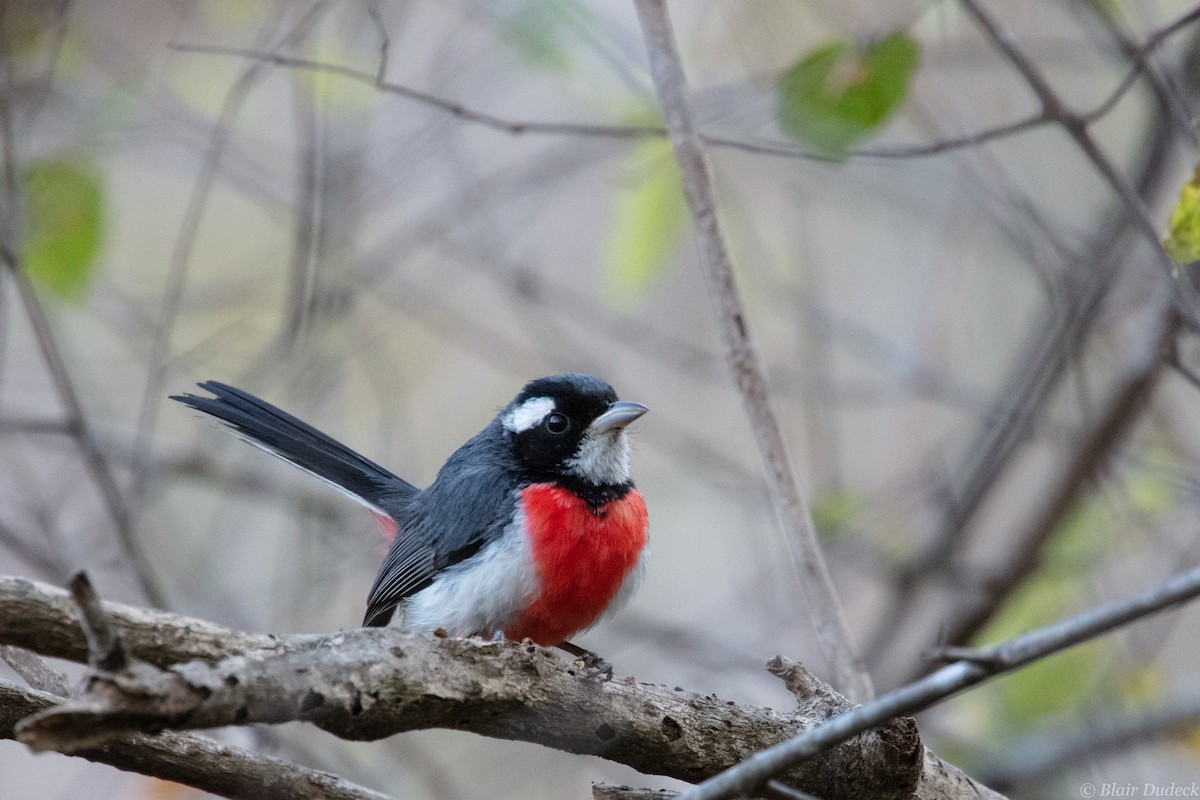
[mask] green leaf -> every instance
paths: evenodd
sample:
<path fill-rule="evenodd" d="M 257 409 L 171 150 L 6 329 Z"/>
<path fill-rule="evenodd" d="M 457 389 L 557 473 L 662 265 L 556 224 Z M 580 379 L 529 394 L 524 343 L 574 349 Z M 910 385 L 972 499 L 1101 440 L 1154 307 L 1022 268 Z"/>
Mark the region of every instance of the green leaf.
<path fill-rule="evenodd" d="M 628 183 L 618 194 L 605 257 L 607 283 L 611 290 L 620 295 L 641 297 L 661 283 L 676 251 L 687 215 L 680 177 L 669 142 L 665 140 L 648 140 L 633 147 L 626 171 Z"/>
<path fill-rule="evenodd" d="M 841 489 L 828 492 L 819 497 L 812 507 L 813 522 L 819 536 L 831 538 L 843 532 L 860 516 L 866 505 L 865 499 L 859 494 L 847 489 Z"/>
<path fill-rule="evenodd" d="M 1177 506 L 1177 476 L 1183 468 L 1175 457 L 1168 449 L 1159 447 L 1147 449 L 1133 465 L 1125 479 L 1125 485 L 1128 498 L 1134 509 L 1144 514 L 1161 516 L 1169 512 Z"/>
<path fill-rule="evenodd" d="M 86 163 L 61 160 L 46 160 L 30 164 L 23 176 L 28 226 L 24 242 L 23 261 L 26 272 L 34 283 L 65 299 L 78 299 L 84 294 L 102 242 L 104 207 L 103 189 L 98 172 Z"/>
<path fill-rule="evenodd" d="M 1088 576 L 1113 536 L 1112 512 L 1097 500 L 1079 503 L 1067 514 L 1045 549 L 1043 566 L 1014 591 L 973 643 L 979 645 L 1005 640 L 1061 619 L 1071 609 L 1087 602 Z M 1104 642 L 1093 642 L 1061 653 L 1033 664 L 981 690 L 993 706 L 990 716 L 1002 733 L 1016 735 L 1030 732 L 1046 717 L 1078 711 L 1096 691 L 1103 671 L 1097 667 L 1106 652 Z"/>
<path fill-rule="evenodd" d="M 873 46 L 863 49 L 845 41 L 832 41 L 814 50 L 783 73 L 779 81 L 777 115 L 780 127 L 787 135 L 806 142 L 834 158 L 843 158 L 851 147 L 878 129 L 902 103 L 907 93 L 909 82 L 918 62 L 919 47 L 904 31 L 897 31 Z"/>
<path fill-rule="evenodd" d="M 1096 688 L 1103 670 L 1098 668 L 1104 654 L 1103 642 L 1092 642 L 1063 652 L 1037 662 L 995 683 L 989 693 L 996 709 L 991 717 L 1001 733 L 1016 735 L 1033 731 L 1044 718 L 1077 712 Z M 1066 610 L 1080 604 L 1083 587 L 1079 581 L 1040 573 L 1027 581 L 1009 598 L 1000 614 L 979 637 L 980 642 L 1000 641 L 1061 619 Z"/>
<path fill-rule="evenodd" d="M 1180 198 L 1171 214 L 1169 236 L 1162 242 L 1169 257 L 1178 265 L 1184 265 L 1200 259 L 1200 165 L 1198 165 L 1191 181 L 1184 185 L 1181 191 Z"/>

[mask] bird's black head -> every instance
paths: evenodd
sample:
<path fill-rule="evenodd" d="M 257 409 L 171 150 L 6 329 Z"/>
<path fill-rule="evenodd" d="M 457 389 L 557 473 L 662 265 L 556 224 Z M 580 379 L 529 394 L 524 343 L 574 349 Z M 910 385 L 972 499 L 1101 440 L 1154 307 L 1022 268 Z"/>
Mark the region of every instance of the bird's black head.
<path fill-rule="evenodd" d="M 509 436 L 519 466 L 530 480 L 573 480 L 596 486 L 625 485 L 629 483 L 628 442 L 624 430 L 625 426 L 645 413 L 646 408 L 639 404 L 618 401 L 616 393 L 608 383 L 590 375 L 566 374 L 537 379 L 529 383 L 500 414 L 500 422 Z"/>

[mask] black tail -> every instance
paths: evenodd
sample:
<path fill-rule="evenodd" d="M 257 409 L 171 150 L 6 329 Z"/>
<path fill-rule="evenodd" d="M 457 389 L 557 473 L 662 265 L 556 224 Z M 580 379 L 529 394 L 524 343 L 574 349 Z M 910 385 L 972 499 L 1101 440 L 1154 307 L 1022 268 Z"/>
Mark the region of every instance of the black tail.
<path fill-rule="evenodd" d="M 209 381 L 197 385 L 216 396 L 212 399 L 188 394 L 170 398 L 217 418 L 231 427 L 239 436 L 327 482 L 346 493 L 385 513 L 393 513 L 406 498 L 418 490 L 414 486 L 286 412 L 246 392 L 216 381 Z"/>

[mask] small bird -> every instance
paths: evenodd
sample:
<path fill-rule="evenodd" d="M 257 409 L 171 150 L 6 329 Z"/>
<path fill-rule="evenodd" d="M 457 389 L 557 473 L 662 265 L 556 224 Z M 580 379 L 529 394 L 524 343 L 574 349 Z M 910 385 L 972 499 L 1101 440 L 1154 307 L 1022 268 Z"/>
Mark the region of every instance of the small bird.
<path fill-rule="evenodd" d="M 245 391 L 212 380 L 198 385 L 215 397 L 186 394 L 171 398 L 225 422 L 240 437 L 318 477 L 374 511 L 395 535 L 368 595 L 363 626 L 386 626 L 398 609 L 407 628 L 419 631 L 531 641 L 558 647 L 582 659 L 593 675 L 612 676 L 611 664 L 567 640 L 628 601 L 644 573 L 649 523 L 645 503 L 630 477 L 627 425 L 647 412 L 645 405 L 620 401 L 609 383 L 587 374 L 564 374 L 532 380 L 488 425 L 450 456 L 431 485 L 423 491 L 293 416 Z"/>

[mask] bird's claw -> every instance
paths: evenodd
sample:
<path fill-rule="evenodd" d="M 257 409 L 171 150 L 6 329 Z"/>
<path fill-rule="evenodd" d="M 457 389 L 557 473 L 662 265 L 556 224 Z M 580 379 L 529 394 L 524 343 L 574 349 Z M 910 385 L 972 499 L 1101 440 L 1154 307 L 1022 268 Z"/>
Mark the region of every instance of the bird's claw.
<path fill-rule="evenodd" d="M 586 651 L 579 656 L 577 663 L 586 671 L 585 678 L 592 680 L 597 680 L 601 682 L 609 682 L 613 676 L 613 667 L 611 663 L 594 652 Z"/>

